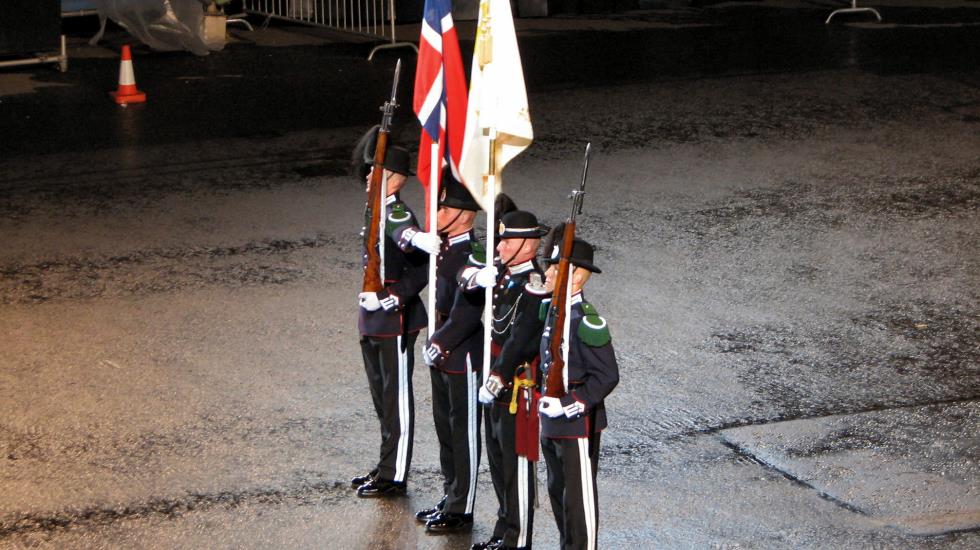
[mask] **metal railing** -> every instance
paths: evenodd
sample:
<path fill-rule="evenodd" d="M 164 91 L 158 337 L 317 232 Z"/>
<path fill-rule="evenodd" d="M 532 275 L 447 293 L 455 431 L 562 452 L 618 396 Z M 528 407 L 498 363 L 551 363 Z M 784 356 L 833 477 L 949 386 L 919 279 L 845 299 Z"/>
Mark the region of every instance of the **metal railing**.
<path fill-rule="evenodd" d="M 388 43 L 375 47 L 368 56 L 369 61 L 377 50 L 401 47 L 409 47 L 418 52 L 414 43 L 397 42 L 395 24 L 395 0 L 243 0 L 247 12 L 266 16 L 266 25 L 272 18 L 285 20 L 378 38 L 387 39 Z"/>
<path fill-rule="evenodd" d="M 854 13 L 871 13 L 876 17 L 878 22 L 882 22 L 882 18 L 880 14 L 876 9 L 869 7 L 861 7 L 857 5 L 857 0 L 851 0 L 851 8 L 843 8 L 837 9 L 831 12 L 825 22 L 828 25 L 835 15 Z"/>
<path fill-rule="evenodd" d="M 60 52 L 57 54 L 37 54 L 32 57 L 12 60 L 0 60 L 0 68 L 9 67 L 15 67 L 29 65 L 52 63 L 57 63 L 59 68 L 60 72 L 66 72 L 68 68 L 68 59 L 65 35 L 60 35 Z"/>

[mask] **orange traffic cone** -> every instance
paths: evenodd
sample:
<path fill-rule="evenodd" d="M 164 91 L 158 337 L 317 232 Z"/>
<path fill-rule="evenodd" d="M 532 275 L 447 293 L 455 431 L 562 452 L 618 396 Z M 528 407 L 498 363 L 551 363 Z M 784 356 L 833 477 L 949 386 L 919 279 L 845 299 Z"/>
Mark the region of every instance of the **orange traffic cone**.
<path fill-rule="evenodd" d="M 137 90 L 134 74 L 131 53 L 129 45 L 123 45 L 119 77 L 118 88 L 116 92 L 108 92 L 114 99 L 117 104 L 124 106 L 131 103 L 142 103 L 146 101 L 146 94 Z"/>

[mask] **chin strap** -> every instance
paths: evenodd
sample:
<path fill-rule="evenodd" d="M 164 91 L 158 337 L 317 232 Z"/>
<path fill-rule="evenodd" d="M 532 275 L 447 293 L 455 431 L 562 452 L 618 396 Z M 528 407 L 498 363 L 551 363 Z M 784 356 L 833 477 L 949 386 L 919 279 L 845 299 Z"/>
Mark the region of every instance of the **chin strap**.
<path fill-rule="evenodd" d="M 446 233 L 446 230 L 453 225 L 463 212 L 461 208 L 454 218 L 449 222 L 442 227 L 438 228 L 437 231 L 441 233 Z"/>
<path fill-rule="evenodd" d="M 522 240 L 521 244 L 517 249 L 517 250 L 508 260 L 503 262 L 504 267 L 509 267 L 510 263 L 517 255 L 520 251 L 527 239 L 526 238 L 522 238 Z"/>

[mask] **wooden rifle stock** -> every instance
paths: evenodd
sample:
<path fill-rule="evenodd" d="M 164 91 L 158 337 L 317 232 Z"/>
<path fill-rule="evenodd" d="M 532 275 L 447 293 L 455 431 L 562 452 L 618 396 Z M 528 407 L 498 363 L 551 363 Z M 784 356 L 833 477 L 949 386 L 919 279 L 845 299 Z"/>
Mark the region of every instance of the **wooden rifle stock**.
<path fill-rule="evenodd" d="M 591 149 L 591 144 L 587 143 L 583 171 L 579 190 L 572 192 L 573 203 L 571 213 L 565 224 L 560 251 L 560 255 L 550 308 L 555 312 L 551 316 L 552 322 L 550 329 L 549 351 L 551 363 L 548 370 L 544 392 L 547 397 L 560 398 L 566 395 L 564 380 L 565 363 L 562 353 L 562 343 L 568 307 L 566 301 L 568 294 L 568 287 L 571 283 L 571 258 L 576 228 L 576 215 L 581 213 Z"/>
<path fill-rule="evenodd" d="M 551 362 L 546 379 L 546 397 L 560 398 L 565 396 L 563 374 L 565 366 L 561 347 L 565 322 L 567 313 L 566 300 L 571 268 L 570 255 L 574 240 L 575 226 L 574 218 L 565 223 L 564 232 L 562 236 L 561 255 L 557 270 L 555 285 L 552 295 L 551 307 L 554 308 L 553 322 L 550 335 L 549 348 Z"/>
<path fill-rule="evenodd" d="M 388 132 L 379 131 L 374 156 L 374 167 L 367 192 L 367 209 L 369 213 L 365 233 L 365 244 L 367 260 L 363 277 L 362 292 L 380 292 L 383 288 L 383 282 L 380 275 L 381 267 L 381 259 L 379 251 L 380 227 L 380 220 L 382 203 L 381 196 L 381 189 L 384 169 L 383 165 L 386 152 L 388 137 Z"/>
<path fill-rule="evenodd" d="M 383 114 L 381 126 L 378 132 L 373 161 L 373 169 L 367 192 L 366 217 L 367 224 L 364 237 L 367 259 L 363 276 L 362 292 L 378 292 L 383 290 L 383 282 L 381 272 L 383 260 L 379 251 L 380 236 L 380 226 L 384 203 L 382 193 L 382 185 L 384 174 L 384 165 L 392 116 L 397 105 L 396 96 L 400 70 L 400 58 L 396 64 L 393 80 L 391 99 L 381 107 Z"/>

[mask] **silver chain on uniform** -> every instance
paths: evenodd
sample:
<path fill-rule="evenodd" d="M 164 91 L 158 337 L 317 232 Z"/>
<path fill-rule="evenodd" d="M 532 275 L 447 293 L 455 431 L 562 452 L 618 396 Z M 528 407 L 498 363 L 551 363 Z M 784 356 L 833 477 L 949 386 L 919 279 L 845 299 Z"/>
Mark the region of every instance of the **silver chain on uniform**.
<path fill-rule="evenodd" d="M 493 325 L 491 329 L 494 334 L 500 335 L 509 330 L 515 321 L 517 307 L 523 297 L 523 293 L 518 296 L 518 297 L 511 309 L 509 310 L 500 317 L 493 316 Z M 510 318 L 503 329 L 499 330 L 495 328 L 498 323 L 508 318 L 509 316 Z"/>

